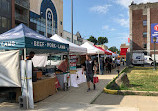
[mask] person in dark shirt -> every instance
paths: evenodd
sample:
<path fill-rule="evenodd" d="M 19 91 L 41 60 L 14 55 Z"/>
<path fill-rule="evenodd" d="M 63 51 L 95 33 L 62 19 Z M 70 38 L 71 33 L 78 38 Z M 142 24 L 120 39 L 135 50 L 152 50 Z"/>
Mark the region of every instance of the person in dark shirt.
<path fill-rule="evenodd" d="M 27 56 L 27 60 L 32 60 L 33 56 L 34 58 L 35 52 L 31 51 L 29 54 L 29 56 Z"/>
<path fill-rule="evenodd" d="M 88 89 L 87 92 L 91 91 L 90 90 L 90 80 L 93 84 L 93 87 L 95 91 L 96 87 L 94 83 L 93 82 L 93 77 L 95 72 L 96 74 L 96 68 L 94 64 L 94 61 L 92 61 L 90 55 L 86 55 L 86 60 L 83 66 L 82 75 L 85 69 L 86 73 L 86 76 Z M 93 69 L 94 69 L 94 70 L 93 71 Z"/>
<path fill-rule="evenodd" d="M 28 54 L 30 55 L 25 58 L 28 60 L 32 60 L 33 56 L 34 58 L 35 52 L 32 51 Z M 33 64 L 33 61 L 32 64 L 32 73 L 33 75 L 33 71 L 37 71 L 38 69 L 35 68 Z"/>

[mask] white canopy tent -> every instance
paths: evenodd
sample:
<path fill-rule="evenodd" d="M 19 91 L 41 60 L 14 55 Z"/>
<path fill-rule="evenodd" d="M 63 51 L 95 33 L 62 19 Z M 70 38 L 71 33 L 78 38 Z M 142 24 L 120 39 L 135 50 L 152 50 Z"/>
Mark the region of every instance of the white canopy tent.
<path fill-rule="evenodd" d="M 111 51 L 107 49 L 106 51 L 109 51 L 107 52 L 112 53 L 112 57 L 117 57 L 117 54 L 116 54 Z"/>
<path fill-rule="evenodd" d="M 86 48 L 87 48 L 87 54 L 105 54 L 105 52 L 97 48 L 88 42 L 85 42 L 85 43 L 81 45 L 81 47 Z"/>
<path fill-rule="evenodd" d="M 69 44 L 69 47 L 70 51 L 69 52 L 71 53 L 69 54 L 74 53 L 78 55 L 86 54 L 87 52 L 87 48 L 82 47 L 75 44 L 63 38 L 56 34 L 55 35 L 51 37 L 51 39 L 62 43 Z"/>
<path fill-rule="evenodd" d="M 99 66 L 99 74 L 100 72 L 100 61 L 99 54 L 105 54 L 105 52 L 97 48 L 88 42 L 85 42 L 85 43 L 80 46 L 86 48 L 87 48 L 87 54 L 92 54 L 90 55 L 97 54 L 98 54 L 98 58 Z"/>

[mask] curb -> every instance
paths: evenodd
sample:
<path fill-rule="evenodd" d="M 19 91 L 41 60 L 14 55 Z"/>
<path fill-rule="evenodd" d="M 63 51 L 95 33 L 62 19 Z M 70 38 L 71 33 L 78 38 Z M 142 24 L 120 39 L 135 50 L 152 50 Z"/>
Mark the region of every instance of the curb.
<path fill-rule="evenodd" d="M 156 91 L 137 91 L 123 90 L 112 90 L 104 88 L 104 92 L 109 94 L 118 95 L 135 95 L 148 96 L 158 96 L 158 92 Z"/>
<path fill-rule="evenodd" d="M 94 104 L 92 103 L 101 95 L 103 91 L 99 92 L 90 102 L 90 104 Z"/>
<path fill-rule="evenodd" d="M 104 88 L 104 92 L 110 94 L 118 94 L 118 90 L 112 90 Z"/>

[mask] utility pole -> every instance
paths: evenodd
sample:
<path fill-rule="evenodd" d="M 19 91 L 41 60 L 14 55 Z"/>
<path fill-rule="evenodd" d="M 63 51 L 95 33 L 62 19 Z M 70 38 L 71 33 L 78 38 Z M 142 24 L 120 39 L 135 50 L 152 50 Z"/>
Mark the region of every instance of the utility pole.
<path fill-rule="evenodd" d="M 72 30 L 72 44 L 73 42 L 73 0 L 71 0 L 71 22 L 72 28 L 71 26 Z"/>

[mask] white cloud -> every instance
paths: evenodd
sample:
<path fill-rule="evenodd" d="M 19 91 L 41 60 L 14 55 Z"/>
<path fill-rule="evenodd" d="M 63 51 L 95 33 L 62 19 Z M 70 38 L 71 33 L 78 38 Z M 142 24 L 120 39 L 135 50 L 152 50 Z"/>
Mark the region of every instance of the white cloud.
<path fill-rule="evenodd" d="M 91 6 L 90 11 L 95 12 L 99 14 L 106 14 L 108 12 L 109 8 L 111 5 L 100 5 L 96 6 L 92 7 Z"/>
<path fill-rule="evenodd" d="M 109 28 L 109 26 L 107 25 L 105 25 L 101 28 L 104 30 L 108 30 Z"/>
<path fill-rule="evenodd" d="M 126 19 L 123 18 L 119 19 L 115 19 L 115 21 L 119 24 L 124 27 L 129 27 L 129 19 Z"/>
<path fill-rule="evenodd" d="M 111 28 L 111 31 L 115 31 L 116 29 L 115 28 Z"/>
<path fill-rule="evenodd" d="M 107 25 L 104 25 L 102 28 L 104 30 L 113 31 L 117 30 L 115 28 L 111 28 Z"/>
<path fill-rule="evenodd" d="M 119 14 L 120 17 L 124 17 L 126 15 L 122 14 Z"/>
<path fill-rule="evenodd" d="M 131 3 L 133 1 L 136 3 L 143 3 L 152 2 L 150 3 L 154 2 L 158 2 L 158 0 L 116 0 L 116 3 L 121 5 L 127 8 L 128 8 L 128 7 Z"/>

